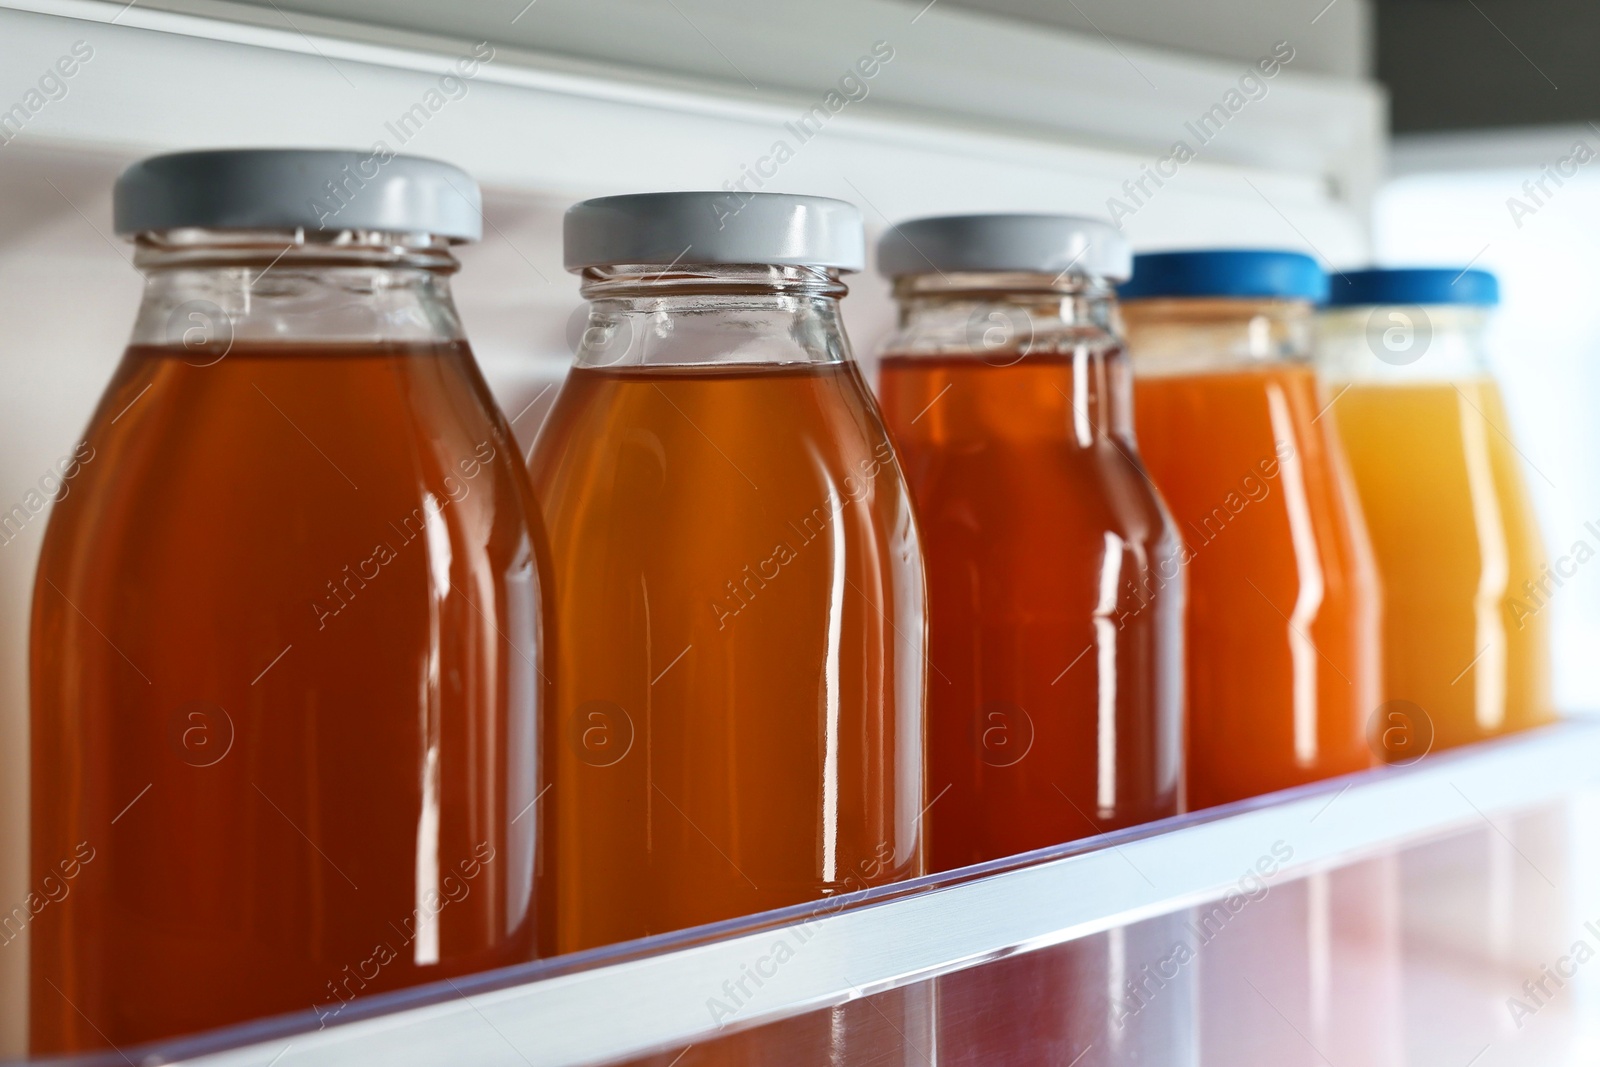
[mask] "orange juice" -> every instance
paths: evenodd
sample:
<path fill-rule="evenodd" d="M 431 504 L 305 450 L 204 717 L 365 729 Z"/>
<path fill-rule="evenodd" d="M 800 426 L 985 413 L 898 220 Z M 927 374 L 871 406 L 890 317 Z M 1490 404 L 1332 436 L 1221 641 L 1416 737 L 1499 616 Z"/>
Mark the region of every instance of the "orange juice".
<path fill-rule="evenodd" d="M 1334 423 L 1324 416 L 1325 397 L 1309 364 L 1313 305 L 1327 295 L 1327 277 L 1313 258 L 1293 251 L 1219 250 L 1138 255 L 1131 282 L 1121 290 L 1135 372 L 1135 413 L 1141 449 L 1185 542 L 1188 579 L 1188 795 L 1192 809 L 1219 804 L 1367 768 L 1374 762 L 1366 737 L 1366 721 L 1378 709 L 1380 586 L 1372 551 Z"/>
<path fill-rule="evenodd" d="M 1386 590 L 1383 710 L 1374 728 L 1379 753 L 1393 762 L 1420 759 L 1431 747 L 1450 747 L 1552 720 L 1547 607 L 1566 575 L 1548 566 L 1525 482 L 1527 458 L 1516 448 L 1499 390 L 1490 375 L 1485 326 L 1499 298 L 1499 283 L 1491 272 L 1473 268 L 1413 267 L 1354 270 L 1340 275 L 1318 324 L 1317 363 L 1334 391 L 1331 413 L 1344 438 Z"/>
<path fill-rule="evenodd" d="M 1135 387 L 1136 422 L 1145 459 L 1187 544 L 1190 599 L 1188 787 L 1191 807 L 1200 808 L 1371 766 L 1364 725 L 1378 703 L 1378 581 L 1352 488 L 1329 420 L 1317 418 L 1322 402 L 1310 367 L 1279 362 L 1256 369 L 1138 378 Z"/>
<path fill-rule="evenodd" d="M 1349 384 L 1331 408 L 1343 438 L 1385 586 L 1385 665 L 1382 700 L 1412 703 L 1428 717 L 1436 747 L 1452 746 L 1552 719 L 1545 605 L 1553 591 L 1538 530 L 1498 387 L 1488 377 L 1458 380 Z M 1413 726 L 1397 718 L 1394 725 L 1403 729 Z"/>

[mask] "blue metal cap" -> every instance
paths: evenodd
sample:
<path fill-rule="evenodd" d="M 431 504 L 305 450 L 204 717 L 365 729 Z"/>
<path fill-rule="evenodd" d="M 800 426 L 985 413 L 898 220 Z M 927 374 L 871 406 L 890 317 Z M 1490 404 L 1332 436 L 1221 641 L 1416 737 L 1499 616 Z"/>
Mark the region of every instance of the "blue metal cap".
<path fill-rule="evenodd" d="M 1119 287 L 1118 296 L 1125 300 L 1165 297 L 1217 297 L 1306 300 L 1318 304 L 1328 296 L 1328 277 L 1313 257 L 1297 252 L 1277 250 L 1204 250 L 1141 254 L 1134 257 L 1132 279 Z"/>
<path fill-rule="evenodd" d="M 1375 268 L 1348 272 L 1332 280 L 1328 305 L 1337 307 L 1379 305 L 1450 305 L 1493 306 L 1499 304 L 1499 288 L 1496 276 L 1484 270 L 1452 268 L 1420 268 L 1386 269 Z"/>

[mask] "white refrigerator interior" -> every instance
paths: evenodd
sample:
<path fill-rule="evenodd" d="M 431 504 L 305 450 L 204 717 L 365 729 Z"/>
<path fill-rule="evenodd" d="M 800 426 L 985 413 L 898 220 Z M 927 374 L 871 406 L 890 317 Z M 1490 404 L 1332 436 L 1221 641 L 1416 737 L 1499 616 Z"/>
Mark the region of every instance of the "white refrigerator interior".
<path fill-rule="evenodd" d="M 612 193 L 695 188 L 816 193 L 858 203 L 872 236 L 909 215 L 973 211 L 1067 212 L 1113 218 L 1138 250 L 1243 245 L 1303 249 L 1336 268 L 1385 254 L 1467 260 L 1475 249 L 1414 233 L 1416 183 L 1385 190 L 1385 95 L 1365 74 L 1371 10 L 1366 2 L 1219 4 L 1202 20 L 1178 2 L 1142 5 L 1140 18 L 1088 0 L 1078 31 L 1039 24 L 1041 4 L 827 0 L 783 7 L 702 0 L 550 0 L 462 3 L 0 0 L 0 870 L 0 911 L 28 898 L 27 636 L 33 573 L 50 504 L 40 482 L 74 446 L 121 352 L 141 289 L 128 244 L 111 233 L 110 185 L 135 157 L 180 148 L 293 145 L 398 151 L 447 159 L 479 177 L 485 188 L 485 239 L 462 250 L 456 295 L 478 359 L 526 451 L 568 365 L 582 323 L 576 281 L 560 267 L 560 214 L 573 200 Z M 1584 970 L 1535 998 L 1520 985 L 1570 956 L 1595 912 L 1596 856 L 1571 845 L 1595 830 L 1596 729 L 1575 724 L 1498 750 L 1439 760 L 1388 781 L 1341 785 L 1007 867 L 935 891 L 888 894 L 817 921 L 807 950 L 759 997 L 736 1007 L 753 1055 L 791 1018 L 876 1004 L 919 1035 L 937 998 L 979 1027 L 990 1006 L 1096 955 L 1117 979 L 1079 1004 L 1109 1036 L 1093 1050 L 1018 1043 L 1014 1054 L 1109 1064 L 1142 1048 L 1161 1062 L 1437 1064 L 1578 1063 L 1597 1047 L 1594 976 Z M 203 1063 L 597 1063 L 658 1056 L 714 1040 L 706 1005 L 773 934 L 755 927 L 617 960 L 598 960 L 308 1034 L 268 1030 L 188 1050 Z M 1531 372 L 1513 360 L 1503 367 L 1519 428 L 1552 484 L 1591 484 L 1593 462 L 1517 393 L 1561 396 L 1549 378 L 1579 373 L 1575 360 Z M 1599 597 L 1577 590 L 1560 612 L 1558 672 L 1568 707 L 1600 697 L 1582 650 L 1600 627 Z M 26 1051 L 26 922 L 0 948 L 0 1057 Z M 892 324 L 888 287 L 868 266 L 843 307 L 862 356 Z M 1540 496 L 1553 541 L 1600 511 Z M 1278 973 L 1312 974 L 1306 1003 L 1273 1002 Z M 1158 1029 L 1198 1020 L 1198 1044 L 1166 1050 Z M 1520 261 L 1498 249 L 1512 307 L 1522 308 Z M 1585 426 L 1582 389 L 1554 426 Z M 1279 845 L 1271 879 L 1236 888 Z M 1198 942 L 1195 968 L 1178 961 L 1178 945 Z M 1406 945 L 1404 967 L 1381 946 Z M 1247 901 L 1217 918 L 1219 900 Z"/>

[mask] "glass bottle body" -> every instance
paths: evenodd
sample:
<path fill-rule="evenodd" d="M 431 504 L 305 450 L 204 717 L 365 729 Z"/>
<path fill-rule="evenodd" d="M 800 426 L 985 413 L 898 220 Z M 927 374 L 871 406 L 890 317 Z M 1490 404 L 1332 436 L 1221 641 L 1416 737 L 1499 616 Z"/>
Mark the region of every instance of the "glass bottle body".
<path fill-rule="evenodd" d="M 1138 456 L 1130 409 L 1130 381 L 1109 290 L 1084 280 L 1025 275 L 944 275 L 901 279 L 902 327 L 885 348 L 880 380 L 884 409 L 910 478 L 927 549 L 930 595 L 930 791 L 950 793 L 930 814 L 934 867 L 946 870 L 1175 814 L 1181 801 L 1183 584 L 1177 537 Z"/>
<path fill-rule="evenodd" d="M 1479 307 L 1432 306 L 1425 308 L 1360 307 L 1328 311 L 1318 322 L 1318 366 L 1338 399 L 1330 409 L 1343 438 L 1384 583 L 1383 757 L 1399 763 L 1421 757 L 1429 746 L 1450 747 L 1553 720 L 1548 617 L 1541 609 L 1555 588 L 1501 392 L 1491 376 L 1482 339 L 1486 311 Z"/>
<path fill-rule="evenodd" d="M 32 1047 L 41 1052 L 129 1044 L 279 1012 L 312 1009 L 329 1021 L 355 996 L 532 958 L 533 826 L 516 818 L 537 793 L 535 720 L 541 700 L 543 535 L 517 449 L 462 339 L 447 288 L 453 261 L 441 244 L 378 234 L 347 235 L 347 243 L 307 242 L 299 235 L 191 233 L 139 242 L 148 284 L 132 341 L 79 446 L 80 468 L 53 510 L 36 581 L 32 633 L 33 869 L 40 878 L 83 849 L 72 893 L 34 920 L 32 947 Z"/>
<path fill-rule="evenodd" d="M 546 952 L 570 951 L 833 895 L 922 873 L 924 597 L 920 543 L 898 462 L 837 321 L 838 279 L 806 268 L 683 266 L 669 273 L 627 268 L 588 272 L 591 318 L 577 359 L 534 448 L 530 468 L 552 538 L 557 698 L 543 730 L 549 795 L 540 804 L 544 827 L 542 946 Z"/>
<path fill-rule="evenodd" d="M 1189 586 L 1187 787 L 1190 807 L 1197 809 L 1368 767 L 1374 760 L 1364 732 L 1379 703 L 1380 585 L 1361 511 L 1334 424 L 1321 416 L 1327 400 L 1308 361 L 1310 310 L 1304 303 L 1234 299 L 1132 300 L 1124 306 L 1135 373 L 1135 411 L 1145 458 L 1184 539 Z"/>

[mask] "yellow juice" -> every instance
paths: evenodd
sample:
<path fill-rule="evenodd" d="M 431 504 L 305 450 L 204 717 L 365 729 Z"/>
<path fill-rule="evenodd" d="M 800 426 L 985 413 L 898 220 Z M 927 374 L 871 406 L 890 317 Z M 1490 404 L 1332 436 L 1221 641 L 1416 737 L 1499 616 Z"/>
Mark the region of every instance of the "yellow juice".
<path fill-rule="evenodd" d="M 1454 381 L 1349 385 L 1332 405 L 1364 510 L 1385 591 L 1383 698 L 1417 705 L 1432 724 L 1434 748 L 1449 747 L 1536 725 L 1553 719 L 1548 648 L 1549 600 L 1557 585 L 1548 573 L 1538 528 L 1498 387 L 1487 376 Z M 1377 747 L 1392 759 L 1414 751 L 1409 738 Z M 1418 728 L 1400 712 L 1391 725 L 1406 730 Z"/>

